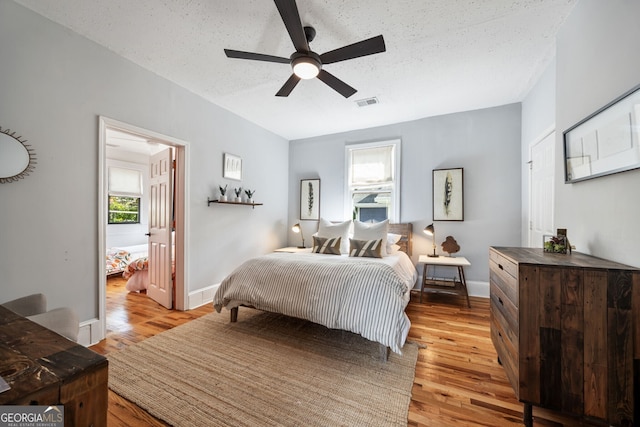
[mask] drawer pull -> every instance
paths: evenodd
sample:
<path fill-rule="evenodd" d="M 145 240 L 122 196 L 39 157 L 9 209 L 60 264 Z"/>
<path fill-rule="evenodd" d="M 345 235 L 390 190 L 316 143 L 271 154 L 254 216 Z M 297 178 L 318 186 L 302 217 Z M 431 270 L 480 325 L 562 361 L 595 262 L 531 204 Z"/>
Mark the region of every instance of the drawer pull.
<path fill-rule="evenodd" d="M 504 266 L 503 268 L 502 264 L 498 264 L 499 269 L 504 270 Z"/>
<path fill-rule="evenodd" d="M 504 306 L 504 304 L 503 300 L 499 297 L 498 296 L 498 300 L 500 304 Z"/>

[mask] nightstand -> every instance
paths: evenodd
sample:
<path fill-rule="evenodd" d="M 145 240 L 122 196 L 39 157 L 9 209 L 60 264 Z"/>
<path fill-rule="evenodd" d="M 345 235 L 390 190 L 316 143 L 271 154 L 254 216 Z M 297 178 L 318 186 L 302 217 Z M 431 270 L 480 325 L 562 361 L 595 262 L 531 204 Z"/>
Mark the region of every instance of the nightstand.
<path fill-rule="evenodd" d="M 420 255 L 418 262 L 424 264 L 422 282 L 421 280 L 420 301 L 422 303 L 422 297 L 424 292 L 443 293 L 461 295 L 466 297 L 468 307 L 470 307 L 468 292 L 464 272 L 464 267 L 472 265 L 465 257 L 446 257 L 444 256 L 432 257 L 425 255 Z M 453 267 L 457 268 L 458 277 L 451 279 L 439 279 L 428 276 L 428 270 L 430 266 L 435 268 L 436 266 L 443 267 Z"/>
<path fill-rule="evenodd" d="M 274 250 L 274 252 L 298 253 L 305 252 L 311 252 L 312 248 L 306 247 L 308 248 L 290 247 L 282 247 L 284 248 L 279 248 Z"/>

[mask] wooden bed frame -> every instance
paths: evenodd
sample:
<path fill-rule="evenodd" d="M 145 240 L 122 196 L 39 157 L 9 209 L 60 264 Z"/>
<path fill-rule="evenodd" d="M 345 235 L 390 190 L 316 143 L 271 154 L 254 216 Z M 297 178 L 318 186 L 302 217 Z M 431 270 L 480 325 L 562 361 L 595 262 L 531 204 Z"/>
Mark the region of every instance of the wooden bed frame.
<path fill-rule="evenodd" d="M 412 223 L 395 223 L 393 224 L 389 224 L 388 233 L 398 234 L 402 236 L 400 240 L 397 244 L 400 246 L 400 250 L 406 253 L 410 256 L 412 255 Z M 379 343 L 380 349 L 380 354 L 381 360 L 387 360 L 390 353 L 390 348 Z M 239 307 L 240 306 L 230 309 L 230 322 L 237 322 Z M 242 305 L 243 307 L 254 308 L 253 306 L 247 305 Z"/>

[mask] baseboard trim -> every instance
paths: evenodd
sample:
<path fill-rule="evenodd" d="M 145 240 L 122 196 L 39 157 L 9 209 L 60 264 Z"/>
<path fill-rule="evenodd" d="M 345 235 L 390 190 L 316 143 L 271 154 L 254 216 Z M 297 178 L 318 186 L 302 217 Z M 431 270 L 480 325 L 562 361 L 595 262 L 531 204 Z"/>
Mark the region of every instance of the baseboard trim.
<path fill-rule="evenodd" d="M 97 317 L 80 323 L 79 327 L 78 340 L 77 339 L 78 344 L 88 347 L 92 345 L 96 344 L 105 336 L 102 330 L 102 324 Z"/>
<path fill-rule="evenodd" d="M 469 295 L 477 297 L 490 298 L 490 287 L 488 282 L 474 281 L 466 281 Z"/>
<path fill-rule="evenodd" d="M 209 303 L 213 303 L 213 298 L 220 284 L 218 283 L 189 293 L 188 298 L 188 302 L 187 306 L 189 310 L 194 309 Z"/>

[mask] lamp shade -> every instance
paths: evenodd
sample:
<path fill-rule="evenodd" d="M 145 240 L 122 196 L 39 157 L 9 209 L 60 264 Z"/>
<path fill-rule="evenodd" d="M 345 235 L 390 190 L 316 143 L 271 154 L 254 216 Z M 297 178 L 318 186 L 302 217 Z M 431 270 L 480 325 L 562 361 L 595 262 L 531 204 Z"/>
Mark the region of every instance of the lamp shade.
<path fill-rule="evenodd" d="M 434 234 L 434 225 L 432 224 L 430 224 L 423 230 L 425 234 L 430 235 L 428 236 L 433 236 Z"/>
<path fill-rule="evenodd" d="M 296 232 L 294 233 L 299 233 L 301 230 L 300 225 L 301 224 L 297 223 L 292 227 L 292 231 Z"/>

